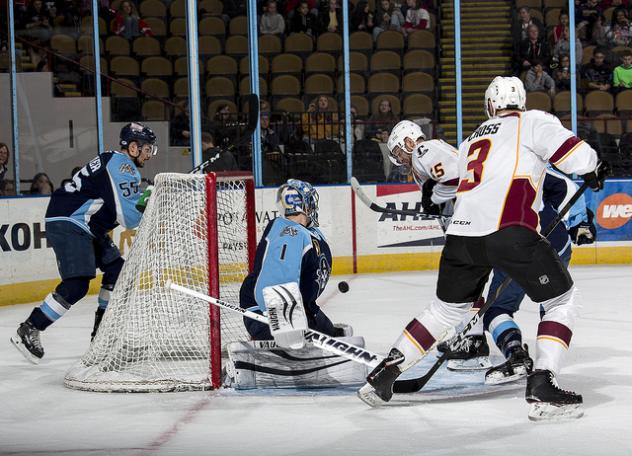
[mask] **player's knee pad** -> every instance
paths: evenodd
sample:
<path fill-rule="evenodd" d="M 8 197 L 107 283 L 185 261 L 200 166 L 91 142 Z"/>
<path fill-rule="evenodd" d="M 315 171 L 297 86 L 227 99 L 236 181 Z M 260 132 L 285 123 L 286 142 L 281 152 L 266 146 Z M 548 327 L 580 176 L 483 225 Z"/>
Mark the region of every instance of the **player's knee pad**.
<path fill-rule="evenodd" d="M 58 295 L 60 297 L 67 303 L 70 305 L 74 304 L 84 297 L 87 293 L 89 288 L 90 278 L 85 277 L 65 279 L 57 286 L 54 294 Z"/>
<path fill-rule="evenodd" d="M 109 289 L 112 290 L 117 281 L 125 261 L 120 257 L 114 261 L 106 265 L 101 268 L 104 273 L 102 281 L 104 288 L 106 285 L 112 288 Z"/>
<path fill-rule="evenodd" d="M 581 305 L 578 292 L 576 287 L 572 286 L 569 290 L 556 297 L 540 303 L 544 313 L 542 320 L 543 322 L 552 321 L 562 324 L 570 329 L 574 326 L 574 323 L 578 317 L 581 309 Z"/>

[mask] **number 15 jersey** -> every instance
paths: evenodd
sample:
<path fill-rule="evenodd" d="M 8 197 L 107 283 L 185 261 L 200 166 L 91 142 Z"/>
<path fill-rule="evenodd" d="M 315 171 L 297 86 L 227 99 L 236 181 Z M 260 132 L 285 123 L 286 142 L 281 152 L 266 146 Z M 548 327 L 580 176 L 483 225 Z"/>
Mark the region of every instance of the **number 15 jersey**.
<path fill-rule="evenodd" d="M 597 164 L 597 153 L 586 143 L 564 127 L 556 117 L 541 111 L 532 110 L 524 112 L 513 112 L 491 119 L 484 123 L 459 146 L 459 184 L 455 209 L 447 234 L 465 236 L 484 236 L 509 226 L 523 226 L 539 232 L 539 211 L 541 204 L 542 183 L 548 161 L 566 173 L 585 174 L 594 170 Z"/>

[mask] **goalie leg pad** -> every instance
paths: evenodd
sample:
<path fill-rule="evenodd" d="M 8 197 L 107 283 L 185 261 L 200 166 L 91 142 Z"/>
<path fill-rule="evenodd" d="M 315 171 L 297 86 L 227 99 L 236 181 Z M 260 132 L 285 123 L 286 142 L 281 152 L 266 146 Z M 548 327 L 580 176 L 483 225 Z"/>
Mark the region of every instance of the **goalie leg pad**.
<path fill-rule="evenodd" d="M 309 345 L 299 350 L 287 350 L 279 346 L 273 341 L 241 341 L 229 344 L 226 385 L 239 389 L 268 388 L 315 388 L 349 386 L 362 385 L 369 371 L 365 365 L 351 361 L 313 346 Z M 364 337 L 355 336 L 340 339 L 364 348 Z"/>

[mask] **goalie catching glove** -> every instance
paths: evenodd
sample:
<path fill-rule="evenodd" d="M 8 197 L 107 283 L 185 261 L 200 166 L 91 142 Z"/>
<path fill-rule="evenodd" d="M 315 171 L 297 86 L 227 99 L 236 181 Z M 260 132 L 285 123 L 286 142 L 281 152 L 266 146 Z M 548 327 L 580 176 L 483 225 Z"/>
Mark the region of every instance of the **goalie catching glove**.
<path fill-rule="evenodd" d="M 269 319 L 270 331 L 275 341 L 280 347 L 296 349 L 303 348 L 305 344 L 304 331 L 309 327 L 298 284 L 295 282 L 288 283 L 265 287 L 263 290 L 263 296 Z"/>
<path fill-rule="evenodd" d="M 154 187 L 150 185 L 146 189 L 141 195 L 135 206 L 138 211 L 142 213 L 144 213 L 145 210 L 152 192 Z"/>

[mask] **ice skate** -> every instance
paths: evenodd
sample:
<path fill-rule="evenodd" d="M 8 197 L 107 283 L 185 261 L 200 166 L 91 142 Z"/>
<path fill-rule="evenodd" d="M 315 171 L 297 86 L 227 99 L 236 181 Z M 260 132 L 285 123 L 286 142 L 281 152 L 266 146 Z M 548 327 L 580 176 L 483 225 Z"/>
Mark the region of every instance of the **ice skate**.
<path fill-rule="evenodd" d="M 456 350 L 450 350 L 447 340 L 438 345 L 437 349 L 441 352 L 448 352 L 448 357 L 447 368 L 454 371 L 461 370 L 475 370 L 488 369 L 492 366 L 489 357 L 489 347 L 485 335 L 471 335 L 464 338 L 460 348 Z"/>
<path fill-rule="evenodd" d="M 357 394 L 360 399 L 372 407 L 377 407 L 383 405 L 391 399 L 393 394 L 392 388 L 395 381 L 401 373 L 398 365 L 403 362 L 404 358 L 403 354 L 395 348 L 392 348 L 389 354 L 367 377 L 367 383 L 359 390 Z"/>
<path fill-rule="evenodd" d="M 26 359 L 35 364 L 39 364 L 40 360 L 44 355 L 44 350 L 41 344 L 40 337 L 40 331 L 33 326 L 30 322 L 27 321 L 20 324 L 15 335 L 10 338 L 11 343 L 21 352 Z"/>
<path fill-rule="evenodd" d="M 558 384 L 554 373 L 548 370 L 537 370 L 528 376 L 525 396 L 526 400 L 531 406 L 528 416 L 530 420 L 535 421 L 576 419 L 583 416 L 583 400 L 582 396 L 571 391 L 562 390 Z"/>
<path fill-rule="evenodd" d="M 525 343 L 524 347 L 518 347 L 512 351 L 506 362 L 488 370 L 485 376 L 485 383 L 489 385 L 501 384 L 515 381 L 525 377 L 533 371 L 533 360 L 530 358 L 527 345 Z"/>

